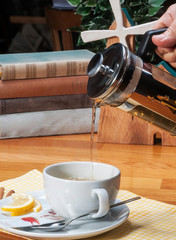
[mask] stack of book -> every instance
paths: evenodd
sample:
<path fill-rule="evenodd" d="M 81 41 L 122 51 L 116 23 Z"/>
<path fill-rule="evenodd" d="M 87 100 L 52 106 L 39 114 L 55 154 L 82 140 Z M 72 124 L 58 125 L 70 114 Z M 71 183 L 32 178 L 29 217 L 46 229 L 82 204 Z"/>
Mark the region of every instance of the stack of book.
<path fill-rule="evenodd" d="M 88 64 L 94 53 L 87 50 L 70 50 L 72 51 L 26 53 L 8 54 L 0 55 L 0 139 L 7 138 L 13 138 L 56 135 L 82 133 L 87 133 L 91 131 L 92 107 L 92 101 L 87 95 L 87 87 L 88 77 L 86 73 Z M 98 123 L 97 117 L 96 130 Z"/>

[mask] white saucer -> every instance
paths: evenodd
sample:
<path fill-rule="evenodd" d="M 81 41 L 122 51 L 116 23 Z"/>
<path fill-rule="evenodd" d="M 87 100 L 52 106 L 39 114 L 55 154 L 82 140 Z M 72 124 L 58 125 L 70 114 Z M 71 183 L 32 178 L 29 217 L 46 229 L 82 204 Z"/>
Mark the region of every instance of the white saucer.
<path fill-rule="evenodd" d="M 0 215 L 0 228 L 9 232 L 34 239 L 78 239 L 91 237 L 104 233 L 113 229 L 119 226 L 126 221 L 128 217 L 130 212 L 126 204 L 119 206 L 111 209 L 108 214 L 104 217 L 96 220 L 97 219 L 89 219 L 91 220 L 82 219 L 76 220 L 63 230 L 62 231 L 54 232 L 47 232 L 39 230 L 35 230 L 25 231 L 15 229 L 6 225 L 7 221 L 16 221 L 21 220 L 21 216 L 17 217 L 4 216 L 1 212 Z M 44 208 L 48 207 L 43 190 L 38 192 L 32 192 L 32 195 L 39 200 Z M 0 201 L 0 207 L 6 202 L 7 204 L 7 200 L 3 199 L 1 200 Z M 29 216 L 29 213 L 28 215 L 25 216 Z M 116 200 L 119 201 L 121 200 Z"/>

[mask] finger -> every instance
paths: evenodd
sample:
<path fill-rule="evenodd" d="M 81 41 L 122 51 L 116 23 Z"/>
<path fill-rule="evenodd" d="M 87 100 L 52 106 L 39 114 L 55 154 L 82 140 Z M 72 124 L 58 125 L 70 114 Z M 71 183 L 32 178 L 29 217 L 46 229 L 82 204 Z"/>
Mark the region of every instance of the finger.
<path fill-rule="evenodd" d="M 157 29 L 165 27 L 169 27 L 167 28 L 169 29 L 162 34 L 153 36 L 152 39 L 153 43 L 158 46 L 163 47 L 171 47 L 175 45 L 176 45 L 176 4 L 172 4 L 168 9 L 165 14 L 163 14 L 161 18 L 156 22 L 153 29 Z"/>
<path fill-rule="evenodd" d="M 171 53 L 176 54 L 174 53 L 175 49 L 174 47 L 170 48 L 166 48 L 158 47 L 156 50 L 156 52 L 162 55 L 169 53 Z"/>
<path fill-rule="evenodd" d="M 166 27 L 169 27 L 172 23 L 176 17 L 176 4 L 174 4 L 170 6 L 167 10 L 156 22 L 153 27 L 153 29 L 158 29 Z"/>
<path fill-rule="evenodd" d="M 152 39 L 153 43 L 158 46 L 161 47 L 172 47 L 176 45 L 176 19 L 175 19 L 170 26 L 164 33 L 157 35 L 153 36 Z"/>
<path fill-rule="evenodd" d="M 176 68 L 176 62 L 174 62 L 172 63 L 171 61 L 170 65 L 174 68 Z"/>
<path fill-rule="evenodd" d="M 172 63 L 171 61 L 170 65 L 174 68 L 176 69 L 176 62 L 174 62 Z"/>
<path fill-rule="evenodd" d="M 167 62 L 175 68 L 176 66 L 176 47 L 175 49 L 169 48 L 160 48 L 160 47 L 156 49 L 157 54 L 165 61 Z"/>

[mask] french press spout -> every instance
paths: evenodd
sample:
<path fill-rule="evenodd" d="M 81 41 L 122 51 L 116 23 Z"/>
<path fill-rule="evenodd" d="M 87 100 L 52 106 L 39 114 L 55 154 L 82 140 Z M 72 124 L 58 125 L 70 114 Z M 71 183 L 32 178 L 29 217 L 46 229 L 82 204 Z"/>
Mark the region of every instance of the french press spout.
<path fill-rule="evenodd" d="M 152 35 L 165 31 L 165 29 L 161 29 L 159 30 L 155 30 L 149 31 L 145 34 L 138 51 L 136 55 L 130 52 L 125 46 L 120 43 L 113 44 L 102 53 L 96 53 L 89 63 L 87 71 L 89 78 L 87 88 L 87 92 L 90 98 L 92 98 L 98 106 L 107 105 L 114 106 L 141 118 L 167 131 L 173 135 L 176 135 L 176 78 L 170 74 L 150 63 L 148 63 L 156 46 L 152 43 L 151 38 Z"/>

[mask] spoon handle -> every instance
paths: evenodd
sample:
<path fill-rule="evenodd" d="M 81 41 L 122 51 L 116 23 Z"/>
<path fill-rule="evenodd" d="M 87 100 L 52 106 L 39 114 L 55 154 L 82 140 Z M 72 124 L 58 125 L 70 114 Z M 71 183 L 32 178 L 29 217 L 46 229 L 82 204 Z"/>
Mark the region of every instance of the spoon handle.
<path fill-rule="evenodd" d="M 135 201 L 136 200 L 142 199 L 140 198 L 142 197 L 138 196 L 136 197 L 135 197 L 122 201 L 111 205 L 110 208 L 111 208 L 124 204 Z"/>

